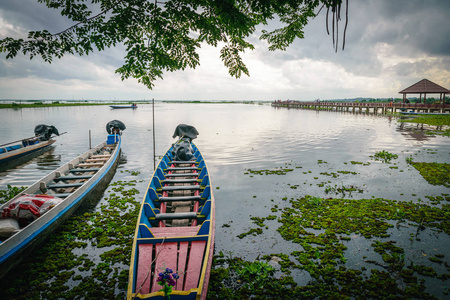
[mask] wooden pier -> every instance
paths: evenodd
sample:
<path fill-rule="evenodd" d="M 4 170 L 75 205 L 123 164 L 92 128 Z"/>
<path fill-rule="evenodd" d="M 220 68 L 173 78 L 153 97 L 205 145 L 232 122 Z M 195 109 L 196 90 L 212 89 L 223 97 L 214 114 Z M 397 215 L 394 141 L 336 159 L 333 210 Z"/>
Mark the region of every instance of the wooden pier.
<path fill-rule="evenodd" d="M 360 102 L 340 102 L 318 101 L 309 102 L 295 101 L 274 101 L 271 106 L 278 107 L 295 108 L 302 109 L 321 110 L 366 113 L 389 113 L 404 112 L 427 113 L 450 113 L 450 104 L 434 104 L 412 103 L 398 103 L 376 102 L 358 103 Z"/>

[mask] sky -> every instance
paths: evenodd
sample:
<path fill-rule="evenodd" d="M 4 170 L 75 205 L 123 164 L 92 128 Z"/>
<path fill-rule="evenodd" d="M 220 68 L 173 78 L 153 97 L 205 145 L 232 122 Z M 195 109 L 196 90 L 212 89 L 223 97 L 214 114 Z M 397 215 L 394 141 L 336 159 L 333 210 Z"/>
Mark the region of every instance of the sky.
<path fill-rule="evenodd" d="M 162 80 L 156 80 L 154 89 L 150 90 L 132 78 L 123 81 L 114 71 L 124 63 L 125 51 L 122 45 L 101 52 L 97 51 L 87 56 L 68 55 L 49 64 L 37 57 L 32 60 L 20 53 L 13 59 L 6 59 L 6 53 L 0 53 L 0 99 L 117 100 L 258 100 L 268 101 L 281 100 L 349 99 L 358 97 L 375 98 L 402 97 L 398 92 L 425 78 L 450 90 L 450 0 L 349 0 L 349 16 L 345 49 L 335 52 L 331 36 L 327 34 L 325 24 L 326 11 L 324 10 L 305 27 L 305 38 L 296 40 L 286 51 L 269 51 L 266 41 L 260 41 L 256 35 L 249 38 L 256 48 L 241 55 L 250 72 L 250 76 L 243 75 L 239 80 L 231 77 L 220 59 L 220 48 L 203 45 L 199 52 L 201 65 L 195 69 L 165 73 Z M 60 32 L 72 24 L 64 19 L 57 10 L 50 9 L 35 0 L 0 0 L 0 39 L 7 37 L 26 38 L 28 31 L 47 29 L 51 32 Z M 340 28 L 346 23 L 343 18 Z"/>

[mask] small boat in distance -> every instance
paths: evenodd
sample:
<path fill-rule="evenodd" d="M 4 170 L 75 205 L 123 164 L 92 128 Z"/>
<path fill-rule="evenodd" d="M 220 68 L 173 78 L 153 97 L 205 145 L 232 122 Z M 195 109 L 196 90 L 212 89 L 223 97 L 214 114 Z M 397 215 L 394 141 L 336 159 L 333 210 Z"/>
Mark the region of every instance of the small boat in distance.
<path fill-rule="evenodd" d="M 191 141 L 199 134 L 193 126 L 180 124 L 176 129 L 174 137 L 179 136 L 179 140 L 170 147 L 159 163 L 151 179 L 143 200 L 139 215 L 133 242 L 128 285 L 127 300 L 138 299 L 165 299 L 169 297 L 174 300 L 181 299 L 206 299 L 214 247 L 215 221 L 215 205 L 213 193 L 210 184 L 208 169 L 202 155 L 198 149 Z"/>
<path fill-rule="evenodd" d="M 109 135 L 105 141 L 50 173 L 33 184 L 21 193 L 0 207 L 0 279 L 24 258 L 28 256 L 51 233 L 80 207 L 87 199 L 94 200 L 102 193 L 113 176 L 118 163 L 121 149 L 121 134 L 125 126 L 122 122 L 115 120 L 107 124 Z"/>
<path fill-rule="evenodd" d="M 57 129 L 53 126 L 41 124 L 36 126 L 34 130 L 35 136 L 0 145 L 0 170 L 5 170 L 16 166 L 41 154 L 50 149 L 55 140 L 52 139 L 52 135 L 60 135 Z"/>
<path fill-rule="evenodd" d="M 137 105 L 134 103 L 130 105 L 111 105 L 109 106 L 113 109 L 124 109 L 129 108 L 133 109 L 137 108 Z"/>

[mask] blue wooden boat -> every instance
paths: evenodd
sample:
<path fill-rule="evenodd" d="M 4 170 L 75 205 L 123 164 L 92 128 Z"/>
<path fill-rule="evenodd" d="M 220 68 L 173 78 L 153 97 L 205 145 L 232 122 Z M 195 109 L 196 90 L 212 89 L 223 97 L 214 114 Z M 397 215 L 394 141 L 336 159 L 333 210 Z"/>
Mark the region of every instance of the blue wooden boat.
<path fill-rule="evenodd" d="M 23 163 L 49 150 L 55 141 L 52 137 L 53 134 L 60 135 L 58 131 L 54 126 L 42 125 L 37 125 L 35 128 L 35 136 L 1 145 L 0 146 L 0 170 L 5 170 Z"/>
<path fill-rule="evenodd" d="M 96 199 L 102 193 L 113 176 L 118 163 L 121 149 L 121 130 L 113 127 L 105 141 L 50 173 L 33 184 L 21 193 L 0 207 L 0 279 L 24 258 L 31 254 L 34 249 L 78 208 L 87 199 Z"/>
<path fill-rule="evenodd" d="M 109 106 L 113 109 L 125 109 L 129 108 L 133 109 L 137 108 L 137 105 L 136 104 L 133 104 L 129 105 L 111 105 Z"/>
<path fill-rule="evenodd" d="M 202 155 L 196 146 L 192 142 L 192 138 L 178 132 L 182 138 L 171 146 L 159 163 L 147 188 L 140 210 L 133 243 L 130 266 L 127 299 L 166 299 L 161 284 L 161 274 L 172 274 L 173 286 L 169 296 L 171 300 L 184 299 L 206 299 L 213 254 L 215 226 L 215 205 L 207 167 Z"/>

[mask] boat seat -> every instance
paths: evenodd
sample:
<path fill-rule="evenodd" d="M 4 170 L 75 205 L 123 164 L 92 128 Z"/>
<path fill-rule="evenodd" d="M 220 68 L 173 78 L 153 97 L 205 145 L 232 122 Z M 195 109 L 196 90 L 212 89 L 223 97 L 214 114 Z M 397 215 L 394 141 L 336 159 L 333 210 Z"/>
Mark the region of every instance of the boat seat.
<path fill-rule="evenodd" d="M 194 170 L 198 170 L 198 167 L 168 167 L 168 168 L 164 170 L 167 171 L 177 171 Z"/>
<path fill-rule="evenodd" d="M 165 220 L 184 219 L 196 219 L 202 216 L 200 216 L 195 212 L 184 212 L 182 213 L 162 213 L 156 214 L 154 219 L 157 220 Z M 148 218 L 151 219 L 153 218 Z"/>
<path fill-rule="evenodd" d="M 166 202 L 181 201 L 199 201 L 201 200 L 201 196 L 182 196 L 178 197 L 158 197 L 160 198 L 156 201 L 162 202 Z"/>
<path fill-rule="evenodd" d="M 105 164 L 103 163 L 81 163 L 77 166 L 82 167 L 87 167 L 98 166 L 96 167 L 100 166 L 102 166 Z"/>
<path fill-rule="evenodd" d="M 50 189 L 69 188 L 67 187 L 79 187 L 83 185 L 85 183 L 70 183 L 66 184 L 57 184 L 47 185 L 47 188 Z"/>
<path fill-rule="evenodd" d="M 185 186 L 165 186 L 157 190 L 160 191 L 175 191 L 192 190 L 199 190 L 201 189 L 200 185 L 189 185 Z"/>
<path fill-rule="evenodd" d="M 97 168 L 92 168 L 90 169 L 72 169 L 68 171 L 72 173 L 79 172 L 95 172 L 101 169 Z"/>
<path fill-rule="evenodd" d="M 171 165 L 169 164 L 195 164 L 193 163 L 198 164 L 198 162 L 194 161 L 171 161 L 167 164 Z"/>
<path fill-rule="evenodd" d="M 53 180 L 57 181 L 64 180 L 68 180 L 85 179 L 89 179 L 94 175 L 82 175 L 78 176 L 74 175 L 75 176 L 64 176 L 58 177 Z"/>
<path fill-rule="evenodd" d="M 176 184 L 174 183 L 196 183 L 198 182 L 197 179 L 193 178 L 195 179 L 190 178 L 192 179 L 167 179 L 162 181 L 162 183 L 168 184 L 172 183 Z"/>
<path fill-rule="evenodd" d="M 197 176 L 198 178 L 199 173 L 178 173 L 174 174 L 166 174 L 165 177 L 176 177 L 191 176 Z"/>
<path fill-rule="evenodd" d="M 72 194 L 73 193 L 59 193 L 57 194 L 48 194 L 48 195 L 60 198 L 65 198 Z"/>

